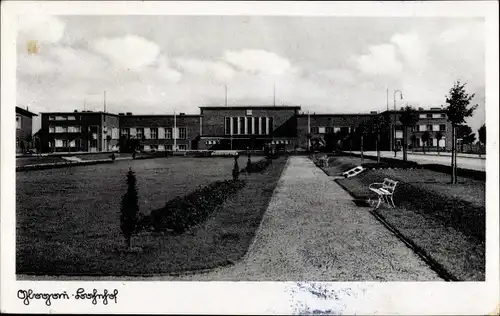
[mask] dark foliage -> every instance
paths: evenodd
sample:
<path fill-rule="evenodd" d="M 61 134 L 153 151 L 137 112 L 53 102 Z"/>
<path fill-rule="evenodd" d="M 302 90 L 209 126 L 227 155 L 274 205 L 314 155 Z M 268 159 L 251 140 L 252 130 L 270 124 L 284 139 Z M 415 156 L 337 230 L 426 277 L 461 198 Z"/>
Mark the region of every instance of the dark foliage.
<path fill-rule="evenodd" d="M 238 180 L 240 171 L 238 163 L 238 156 L 235 156 L 234 159 L 234 166 L 232 172 L 233 181 L 234 181 Z"/>
<path fill-rule="evenodd" d="M 177 197 L 166 203 L 165 207 L 152 211 L 150 216 L 145 216 L 141 221 L 140 227 L 151 227 L 156 231 L 163 231 L 170 230 L 177 233 L 182 233 L 191 227 L 205 221 L 210 214 L 216 209 L 230 196 L 245 186 L 245 182 L 241 180 L 234 181 L 228 180 L 226 181 L 218 181 L 197 190 L 184 197 Z"/>
<path fill-rule="evenodd" d="M 270 164 L 271 163 L 270 159 L 264 159 L 256 162 L 251 162 L 249 166 L 247 163 L 247 167 L 243 170 L 246 172 L 251 173 L 261 172 L 265 170 Z"/>
<path fill-rule="evenodd" d="M 130 169 L 127 174 L 127 191 L 122 198 L 121 205 L 120 226 L 122 233 L 125 238 L 126 243 L 129 248 L 132 235 L 136 230 L 137 221 L 137 217 L 139 212 L 138 199 L 138 193 L 136 185 L 137 180 L 136 179 L 134 172 Z"/>
<path fill-rule="evenodd" d="M 486 144 L 486 126 L 484 123 L 478 130 L 479 140 L 482 144 Z"/>

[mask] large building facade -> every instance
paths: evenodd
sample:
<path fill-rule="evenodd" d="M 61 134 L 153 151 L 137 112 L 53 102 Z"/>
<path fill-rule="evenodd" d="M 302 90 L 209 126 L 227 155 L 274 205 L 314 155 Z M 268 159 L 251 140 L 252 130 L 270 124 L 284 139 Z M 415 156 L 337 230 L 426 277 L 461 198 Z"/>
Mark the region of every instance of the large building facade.
<path fill-rule="evenodd" d="M 328 114 L 302 113 L 300 106 L 201 106 L 200 114 L 136 115 L 129 113 L 115 114 L 85 111 L 42 113 L 42 152 L 57 152 L 82 151 L 87 152 L 116 150 L 120 143 L 120 138 L 137 139 L 144 151 L 155 150 L 243 150 L 247 149 L 260 150 L 266 145 L 272 145 L 282 150 L 309 149 L 311 144 L 311 139 L 325 139 L 332 135 L 350 135 L 349 146 L 353 149 L 359 148 L 360 144 L 354 133 L 361 124 L 368 125 L 373 118 L 379 115 L 388 115 L 391 119 L 391 125 L 381 136 L 378 145 L 381 150 L 391 150 L 403 144 L 403 133 L 399 117 L 401 111 L 374 112 L 358 114 Z M 433 108 L 426 110 L 419 108 L 419 121 L 416 126 L 409 128 L 407 143 L 414 147 L 422 147 L 422 135 L 427 131 L 431 137 L 427 145 L 451 150 L 451 127 L 442 108 Z M 374 135 L 367 135 L 364 144 L 365 150 L 375 150 Z M 437 133 L 441 134 L 441 140 L 437 140 Z"/>

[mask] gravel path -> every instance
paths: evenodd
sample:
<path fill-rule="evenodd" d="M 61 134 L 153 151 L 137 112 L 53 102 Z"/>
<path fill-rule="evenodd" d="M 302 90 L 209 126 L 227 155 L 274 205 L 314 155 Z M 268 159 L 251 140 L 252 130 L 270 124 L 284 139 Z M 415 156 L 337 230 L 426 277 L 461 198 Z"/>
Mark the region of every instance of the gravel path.
<path fill-rule="evenodd" d="M 373 217 L 366 208 L 357 207 L 345 191 L 306 157 L 290 157 L 269 205 L 253 244 L 244 258 L 232 266 L 219 268 L 206 273 L 187 275 L 177 277 L 167 276 L 140 279 L 155 280 L 231 281 L 291 281 L 295 280 L 320 281 L 419 281 L 442 280 L 415 254 Z"/>

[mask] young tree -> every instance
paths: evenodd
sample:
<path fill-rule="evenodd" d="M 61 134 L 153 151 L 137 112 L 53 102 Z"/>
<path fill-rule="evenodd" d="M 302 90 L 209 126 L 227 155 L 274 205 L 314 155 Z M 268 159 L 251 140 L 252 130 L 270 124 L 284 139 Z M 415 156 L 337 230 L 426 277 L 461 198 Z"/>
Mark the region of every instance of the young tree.
<path fill-rule="evenodd" d="M 481 147 L 481 145 L 485 146 L 486 144 L 486 127 L 484 123 L 478 130 L 478 134 L 480 145 Z M 479 154 L 481 157 L 482 149 L 483 148 L 480 148 L 479 150 Z"/>
<path fill-rule="evenodd" d="M 364 137 L 366 136 L 368 132 L 368 128 L 366 123 L 365 122 L 361 122 L 356 129 L 356 134 L 359 136 L 360 140 L 361 161 L 361 164 L 365 163 L 364 162 L 364 158 L 363 153 L 364 155 L 363 149 Z"/>
<path fill-rule="evenodd" d="M 107 135 L 106 137 L 107 145 L 107 151 L 109 151 L 110 143 L 110 142 L 112 139 L 111 135 Z"/>
<path fill-rule="evenodd" d="M 390 122 L 386 116 L 382 115 L 376 115 L 372 120 L 370 124 L 370 132 L 371 132 L 376 135 L 375 146 L 376 144 L 377 158 L 377 162 L 380 163 L 380 137 L 381 133 L 388 129 Z"/>
<path fill-rule="evenodd" d="M 126 243 L 127 248 L 130 249 L 131 243 L 131 238 L 133 234 L 136 230 L 137 224 L 137 216 L 139 211 L 138 198 L 138 193 L 136 185 L 136 178 L 134 173 L 131 168 L 130 168 L 127 174 L 127 191 L 122 198 L 121 205 L 120 227 Z"/>
<path fill-rule="evenodd" d="M 479 141 L 482 142 L 480 143 L 485 145 L 486 143 L 486 125 L 484 124 L 478 129 Z"/>
<path fill-rule="evenodd" d="M 24 139 L 27 143 L 27 147 L 28 149 L 31 148 L 31 144 L 33 140 L 33 137 L 31 133 L 28 133 L 25 137 L 25 139 Z"/>
<path fill-rule="evenodd" d="M 437 152 L 439 156 L 440 154 L 440 147 L 439 145 L 440 141 L 443 137 L 444 136 L 442 132 L 440 131 L 438 131 L 435 133 L 435 137 L 437 141 Z"/>
<path fill-rule="evenodd" d="M 419 118 L 418 112 L 412 107 L 407 105 L 403 110 L 399 118 L 400 121 L 403 126 L 403 161 L 407 161 L 407 132 L 409 127 L 414 126 L 418 122 Z"/>
<path fill-rule="evenodd" d="M 428 142 L 430 138 L 430 133 L 427 131 L 425 131 L 422 135 L 421 137 L 423 145 L 423 151 L 425 155 L 425 147 L 428 146 Z"/>
<path fill-rule="evenodd" d="M 452 166 L 451 182 L 455 184 L 459 180 L 457 179 L 456 152 L 457 151 L 456 144 L 456 131 L 458 126 L 464 123 L 466 118 L 472 116 L 478 105 L 477 104 L 469 107 L 471 100 L 474 98 L 475 94 L 469 95 L 465 89 L 466 83 L 462 83 L 458 80 L 449 91 L 449 93 L 446 97 L 446 103 L 448 104 L 446 111 L 447 116 L 452 125 L 452 147 L 451 168 Z"/>
<path fill-rule="evenodd" d="M 412 135 L 410 137 L 412 147 L 412 151 L 413 153 L 413 148 L 414 148 L 417 141 L 417 138 L 415 134 L 413 132 Z"/>

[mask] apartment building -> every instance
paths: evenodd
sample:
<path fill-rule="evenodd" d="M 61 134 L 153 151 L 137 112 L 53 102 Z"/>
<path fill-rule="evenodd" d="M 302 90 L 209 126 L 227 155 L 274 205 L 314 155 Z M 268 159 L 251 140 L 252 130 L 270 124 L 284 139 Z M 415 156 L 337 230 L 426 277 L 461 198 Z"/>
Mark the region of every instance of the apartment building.
<path fill-rule="evenodd" d="M 119 119 L 118 115 L 103 112 L 81 111 L 82 112 L 75 111 L 73 112 L 59 112 L 41 113 L 42 121 L 42 127 L 39 134 L 42 140 L 42 152 L 93 152 L 108 151 L 117 147 L 119 140 Z"/>
<path fill-rule="evenodd" d="M 33 117 L 38 115 L 34 113 L 29 111 L 28 108 L 24 109 L 20 107 L 16 106 L 16 153 L 21 153 L 23 147 L 22 142 L 26 143 L 26 139 L 28 135 L 32 135 L 33 123 Z"/>

